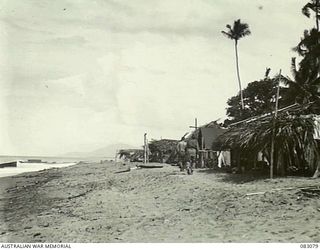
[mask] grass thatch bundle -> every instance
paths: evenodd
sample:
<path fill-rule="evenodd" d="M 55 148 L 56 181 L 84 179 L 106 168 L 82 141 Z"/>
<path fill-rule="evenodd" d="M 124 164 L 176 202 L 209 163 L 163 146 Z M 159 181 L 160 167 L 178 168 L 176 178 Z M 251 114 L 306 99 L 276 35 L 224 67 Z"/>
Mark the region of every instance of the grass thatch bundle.
<path fill-rule="evenodd" d="M 163 139 L 159 140 L 153 140 L 148 144 L 150 153 L 150 160 L 152 161 L 161 162 L 165 162 L 172 161 L 176 152 L 177 145 L 178 141 L 176 140 L 166 139 Z"/>
<path fill-rule="evenodd" d="M 144 155 L 144 150 L 140 149 L 120 149 L 118 153 L 120 158 L 123 158 L 132 162 L 139 161 L 141 161 L 143 159 Z"/>

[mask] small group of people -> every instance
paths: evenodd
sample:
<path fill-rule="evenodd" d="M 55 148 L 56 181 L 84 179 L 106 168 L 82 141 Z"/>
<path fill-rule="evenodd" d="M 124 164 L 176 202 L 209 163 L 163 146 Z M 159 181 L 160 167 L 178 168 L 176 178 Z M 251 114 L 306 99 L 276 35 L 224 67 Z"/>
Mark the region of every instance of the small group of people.
<path fill-rule="evenodd" d="M 177 149 L 179 160 L 179 165 L 180 171 L 184 171 L 186 169 L 189 175 L 193 174 L 193 169 L 194 169 L 196 165 L 196 161 L 199 149 L 199 146 L 198 141 L 195 136 L 196 135 L 192 135 L 190 139 L 186 140 L 183 136 L 177 145 Z"/>

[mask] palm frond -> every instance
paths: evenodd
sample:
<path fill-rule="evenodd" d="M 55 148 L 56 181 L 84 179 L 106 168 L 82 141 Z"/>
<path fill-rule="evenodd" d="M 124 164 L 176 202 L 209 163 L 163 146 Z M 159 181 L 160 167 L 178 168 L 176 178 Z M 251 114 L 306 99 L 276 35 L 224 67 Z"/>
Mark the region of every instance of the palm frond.
<path fill-rule="evenodd" d="M 232 34 L 229 33 L 224 31 L 221 31 L 221 33 L 230 39 L 234 39 L 233 38 Z"/>
<path fill-rule="evenodd" d="M 227 24 L 226 27 L 229 30 L 227 31 L 222 31 L 222 35 L 223 34 L 229 38 L 234 40 L 237 42 L 239 39 L 251 34 L 251 32 L 249 28 L 249 25 L 245 23 L 241 23 L 241 20 L 239 19 L 237 20 L 235 20 L 232 27 L 230 26 L 232 25 Z"/>
<path fill-rule="evenodd" d="M 312 7 L 311 3 L 307 3 L 302 9 L 302 14 L 309 18 L 310 18 L 310 10 Z"/>
<path fill-rule="evenodd" d="M 292 59 L 291 57 L 291 72 L 294 77 L 295 78 L 297 74 L 296 59 L 294 56 Z"/>

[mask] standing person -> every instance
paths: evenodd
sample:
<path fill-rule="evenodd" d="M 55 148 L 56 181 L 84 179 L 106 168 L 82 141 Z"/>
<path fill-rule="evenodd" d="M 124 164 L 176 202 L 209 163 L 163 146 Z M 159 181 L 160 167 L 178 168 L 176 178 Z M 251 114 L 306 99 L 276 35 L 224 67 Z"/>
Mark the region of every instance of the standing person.
<path fill-rule="evenodd" d="M 184 137 L 182 137 L 180 141 L 178 143 L 177 148 L 179 165 L 180 171 L 183 171 L 185 167 L 186 157 L 186 148 L 187 144 Z"/>
<path fill-rule="evenodd" d="M 193 133 L 190 140 L 188 140 L 186 148 L 186 157 L 187 161 L 186 162 L 188 174 L 192 174 L 196 164 L 196 160 L 199 149 L 199 145 L 198 140 L 197 140 L 195 135 Z"/>

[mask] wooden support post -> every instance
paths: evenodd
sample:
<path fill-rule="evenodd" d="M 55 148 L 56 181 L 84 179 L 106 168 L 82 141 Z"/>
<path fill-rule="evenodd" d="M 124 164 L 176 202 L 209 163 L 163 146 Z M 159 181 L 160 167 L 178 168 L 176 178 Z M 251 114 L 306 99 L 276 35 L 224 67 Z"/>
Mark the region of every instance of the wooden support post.
<path fill-rule="evenodd" d="M 205 167 L 204 164 L 204 158 L 205 158 L 204 156 L 205 152 L 203 151 L 204 152 L 200 153 L 200 166 L 201 168 Z M 204 150 L 205 149 L 204 140 L 203 135 L 201 135 L 201 150 Z"/>
<path fill-rule="evenodd" d="M 258 157 L 257 153 L 254 153 L 253 156 L 253 169 L 256 169 L 257 167 L 257 157 Z"/>
<path fill-rule="evenodd" d="M 198 130 L 197 122 L 197 118 L 195 118 L 195 125 L 193 126 L 189 126 L 189 128 L 194 128 L 196 132 L 197 128 Z"/>
<path fill-rule="evenodd" d="M 238 173 L 242 173 L 241 162 L 241 149 L 239 146 L 237 154 L 237 171 Z"/>
<path fill-rule="evenodd" d="M 193 126 L 189 126 L 190 128 L 194 128 L 196 132 L 197 128 L 198 130 L 197 122 L 197 118 L 195 118 L 195 125 Z M 199 152 L 197 154 L 197 158 L 201 158 L 198 156 L 200 156 L 203 154 Z M 202 149 L 201 146 L 202 145 L 199 145 L 200 151 Z M 201 159 L 200 160 L 201 162 Z M 202 166 L 202 163 L 201 164 Z"/>
<path fill-rule="evenodd" d="M 149 163 L 149 144 L 148 146 L 149 143 L 147 137 L 146 140 L 146 162 Z"/>
<path fill-rule="evenodd" d="M 279 77 L 277 90 L 276 97 L 275 111 L 274 115 L 272 129 L 271 147 L 270 156 L 270 179 L 272 179 L 274 174 L 274 152 L 275 134 L 275 128 L 277 116 L 278 110 L 278 106 L 279 96 L 280 84 L 281 70 L 280 68 Z"/>
<path fill-rule="evenodd" d="M 144 164 L 148 163 L 147 162 L 147 133 L 145 133 L 144 136 Z"/>
<path fill-rule="evenodd" d="M 117 162 L 117 159 L 118 153 L 120 151 L 116 150 L 114 161 L 115 162 Z"/>
<path fill-rule="evenodd" d="M 274 132 L 274 128 L 273 131 L 271 141 L 271 150 L 270 155 L 271 153 L 270 160 L 271 158 L 270 163 L 270 179 L 274 178 L 273 177 L 274 160 L 274 136 L 275 138 Z"/>

